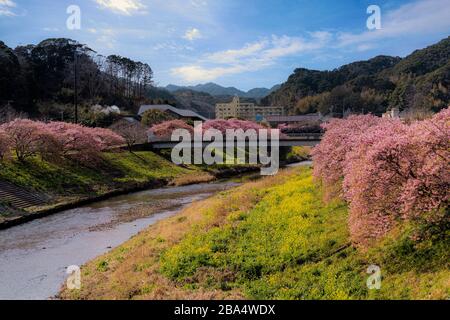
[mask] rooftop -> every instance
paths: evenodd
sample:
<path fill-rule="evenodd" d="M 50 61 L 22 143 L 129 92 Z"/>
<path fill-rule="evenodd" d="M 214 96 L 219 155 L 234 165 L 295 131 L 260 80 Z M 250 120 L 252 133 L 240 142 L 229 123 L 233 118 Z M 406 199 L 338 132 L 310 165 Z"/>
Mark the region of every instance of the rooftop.
<path fill-rule="evenodd" d="M 138 115 L 142 115 L 145 112 L 149 110 L 170 111 L 183 117 L 190 118 L 198 118 L 204 121 L 209 120 L 195 112 L 190 110 L 182 109 L 177 108 L 170 105 L 164 104 L 166 105 L 142 105 L 139 110 Z"/>
<path fill-rule="evenodd" d="M 317 113 L 315 114 L 300 115 L 294 116 L 267 116 L 266 119 L 269 122 L 290 122 L 311 121 L 320 121 L 323 117 L 319 114 Z"/>

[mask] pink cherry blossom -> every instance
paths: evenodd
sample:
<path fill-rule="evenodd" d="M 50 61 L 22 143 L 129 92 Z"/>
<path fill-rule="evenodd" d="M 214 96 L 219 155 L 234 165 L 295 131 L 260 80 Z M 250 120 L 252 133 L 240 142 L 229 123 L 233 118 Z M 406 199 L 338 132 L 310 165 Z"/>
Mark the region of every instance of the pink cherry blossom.
<path fill-rule="evenodd" d="M 6 133 L 11 144 L 11 148 L 14 150 L 18 160 L 23 161 L 37 153 L 42 143 L 42 139 L 43 135 L 48 133 L 45 129 L 45 125 L 41 122 L 33 121 L 26 119 L 16 119 L 1 126 L 2 131 Z"/>
<path fill-rule="evenodd" d="M 23 161 L 32 156 L 39 154 L 46 160 L 57 160 L 63 157 L 69 157 L 85 163 L 89 162 L 100 157 L 101 151 L 124 144 L 124 139 L 110 130 L 101 128 L 90 128 L 75 124 L 60 122 L 54 122 L 46 123 L 24 119 L 17 119 L 5 124 L 0 127 L 0 143 L 3 154 L 10 149 L 14 151 L 18 160 Z"/>
<path fill-rule="evenodd" d="M 181 120 L 169 120 L 171 121 L 166 121 L 160 124 L 155 125 L 149 129 L 156 136 L 160 138 L 170 138 L 173 132 L 174 131 L 178 129 L 185 129 L 189 131 L 191 133 L 193 133 L 194 129 L 193 127 L 189 125 L 185 122 Z"/>
<path fill-rule="evenodd" d="M 3 159 L 9 158 L 11 150 L 11 141 L 9 137 L 5 131 L 0 127 L 0 161 L 5 160 Z"/>
<path fill-rule="evenodd" d="M 215 120 L 209 120 L 203 124 L 203 130 L 205 131 L 209 129 L 215 129 L 220 131 L 225 134 L 227 129 L 232 129 L 236 130 L 241 129 L 245 131 L 254 129 L 252 130 L 258 131 L 262 129 L 268 129 L 255 122 L 236 119 L 222 120 L 224 119 L 217 119 Z"/>
<path fill-rule="evenodd" d="M 353 242 L 362 247 L 367 247 L 384 236 L 402 221 L 415 221 L 423 224 L 444 225 L 448 219 L 446 211 L 450 197 L 450 112 L 448 108 L 428 120 L 418 121 L 408 125 L 399 120 L 378 118 L 371 116 L 356 116 L 343 120 L 333 120 L 325 126 L 326 132 L 321 143 L 313 152 L 315 178 L 323 185 L 326 195 L 326 201 L 338 195 L 349 203 L 349 229 Z"/>
<path fill-rule="evenodd" d="M 338 196 L 342 196 L 342 192 L 341 183 L 344 177 L 343 171 L 347 154 L 350 151 L 355 147 L 358 137 L 362 134 L 369 128 L 378 124 L 384 120 L 371 115 L 363 115 L 359 116 L 352 116 L 347 119 L 335 119 L 321 126 L 327 131 L 320 144 L 312 150 L 312 155 L 314 162 L 314 177 L 322 183 L 325 193 L 325 198 L 328 200 Z"/>

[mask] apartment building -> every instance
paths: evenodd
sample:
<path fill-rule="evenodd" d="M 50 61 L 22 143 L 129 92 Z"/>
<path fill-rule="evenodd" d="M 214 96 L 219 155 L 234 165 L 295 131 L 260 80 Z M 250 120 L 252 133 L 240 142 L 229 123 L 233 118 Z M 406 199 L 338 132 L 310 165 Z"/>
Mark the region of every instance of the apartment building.
<path fill-rule="evenodd" d="M 252 103 L 241 103 L 239 97 L 235 96 L 230 103 L 222 103 L 216 105 L 216 118 L 219 119 L 237 118 L 246 120 L 255 121 L 261 121 L 269 116 L 284 116 L 284 107 L 268 106 L 257 106 Z"/>

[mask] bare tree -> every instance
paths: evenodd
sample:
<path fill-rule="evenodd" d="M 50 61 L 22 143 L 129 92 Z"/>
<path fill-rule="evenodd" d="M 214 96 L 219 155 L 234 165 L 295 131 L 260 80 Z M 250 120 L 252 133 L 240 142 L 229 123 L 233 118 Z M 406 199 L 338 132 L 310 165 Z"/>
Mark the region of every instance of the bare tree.
<path fill-rule="evenodd" d="M 147 138 L 146 127 L 141 124 L 141 123 L 136 121 L 130 122 L 124 119 L 122 119 L 112 125 L 110 128 L 112 130 L 124 138 L 127 144 L 129 151 L 131 152 L 134 145 L 147 142 Z"/>
<path fill-rule="evenodd" d="M 21 118 L 23 119 L 28 117 L 26 113 L 21 112 L 17 112 L 9 103 L 4 106 L 0 106 L 0 124 L 5 123 L 7 123 L 13 121 L 14 119 Z"/>

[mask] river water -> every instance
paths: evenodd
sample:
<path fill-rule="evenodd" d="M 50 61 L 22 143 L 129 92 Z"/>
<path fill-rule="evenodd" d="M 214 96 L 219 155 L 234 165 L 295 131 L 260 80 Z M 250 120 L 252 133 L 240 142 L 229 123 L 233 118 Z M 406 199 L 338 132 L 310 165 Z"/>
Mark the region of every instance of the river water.
<path fill-rule="evenodd" d="M 239 182 L 226 181 L 215 183 L 149 190 L 117 197 L 75 209 L 66 211 L 5 230 L 0 231 L 0 299 L 7 300 L 25 299 L 30 300 L 50 298 L 57 294 L 66 278 L 66 267 L 73 265 L 79 266 L 121 244 L 142 230 L 162 219 L 172 216 L 184 207 L 195 201 L 207 198 L 216 193 L 237 186 Z M 145 215 L 127 216 L 131 209 L 148 207 L 154 208 L 154 212 Z"/>
<path fill-rule="evenodd" d="M 238 186 L 244 181 L 259 177 L 257 174 L 231 180 L 205 184 L 149 190 L 116 197 L 79 208 L 65 211 L 8 229 L 0 231 L 0 300 L 40 300 L 52 298 L 56 295 L 67 277 L 66 273 L 67 267 L 73 265 L 80 266 L 100 255 L 118 246 L 149 226 L 161 220 L 174 215 L 186 206 L 195 201 L 207 198 L 219 192 Z M 310 161 L 288 166 L 289 167 L 311 165 Z M 145 208 L 142 213 L 138 208 Z M 152 211 L 147 213 L 149 207 Z"/>

